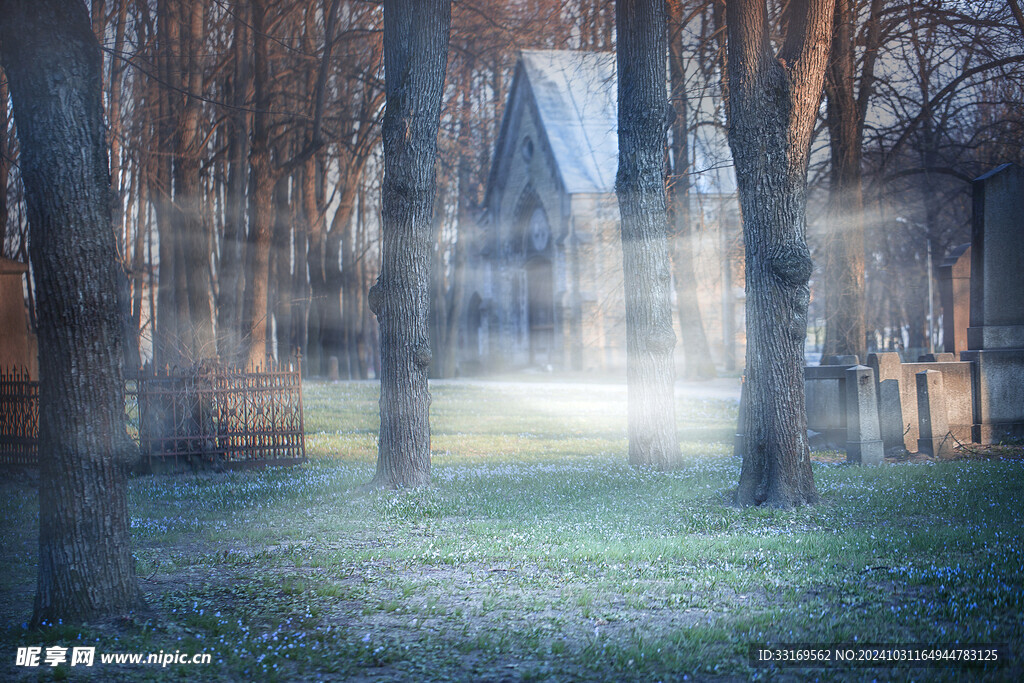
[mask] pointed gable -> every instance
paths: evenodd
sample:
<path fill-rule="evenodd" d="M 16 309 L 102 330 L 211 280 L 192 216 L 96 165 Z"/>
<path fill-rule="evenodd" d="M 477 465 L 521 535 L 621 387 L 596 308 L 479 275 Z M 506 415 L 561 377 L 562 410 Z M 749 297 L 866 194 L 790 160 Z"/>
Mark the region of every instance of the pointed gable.
<path fill-rule="evenodd" d="M 567 194 L 590 193 L 614 193 L 618 162 L 616 61 L 614 52 L 593 52 L 562 50 L 523 50 L 521 54 L 498 141 L 490 185 L 503 185 L 503 169 L 499 168 L 513 151 L 519 118 L 524 115 L 524 108 L 533 107 L 562 185 Z M 690 143 L 694 159 L 693 189 L 699 193 L 734 193 L 735 189 L 731 158 L 723 132 L 713 128 L 703 127 Z"/>

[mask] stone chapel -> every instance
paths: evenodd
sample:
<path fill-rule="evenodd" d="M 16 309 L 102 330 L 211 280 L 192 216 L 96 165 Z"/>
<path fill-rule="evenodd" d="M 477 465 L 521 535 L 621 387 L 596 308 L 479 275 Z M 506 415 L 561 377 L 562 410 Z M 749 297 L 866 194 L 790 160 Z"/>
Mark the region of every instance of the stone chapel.
<path fill-rule="evenodd" d="M 625 366 L 625 346 L 622 262 L 615 183 L 618 159 L 615 53 L 539 50 L 522 52 L 515 70 L 486 189 L 484 217 L 469 245 L 466 272 L 466 301 L 460 335 L 459 374 L 522 368 L 574 370 L 611 370 Z M 737 358 L 737 343 L 742 343 L 742 255 L 736 253 L 740 227 L 730 158 L 721 126 L 706 126 L 691 142 L 693 166 L 691 197 L 692 245 L 699 284 L 698 297 L 715 360 L 726 367 Z"/>

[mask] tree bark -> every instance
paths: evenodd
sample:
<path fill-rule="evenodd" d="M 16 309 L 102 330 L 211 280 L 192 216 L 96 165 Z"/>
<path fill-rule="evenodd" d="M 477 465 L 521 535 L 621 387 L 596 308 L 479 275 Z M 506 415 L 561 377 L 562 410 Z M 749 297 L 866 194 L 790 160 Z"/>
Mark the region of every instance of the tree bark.
<path fill-rule="evenodd" d="M 186 357 L 193 362 L 215 356 L 216 350 L 211 305 L 210 254 L 211 248 L 209 226 L 204 219 L 201 173 L 203 135 L 200 126 L 201 108 L 197 98 L 175 94 L 181 101 L 175 138 L 174 161 L 174 229 L 180 240 L 184 291 L 188 304 L 188 319 L 178 320 L 184 336 L 181 342 L 187 344 Z M 199 60 L 201 51 L 205 4 L 204 0 L 191 0 L 178 8 L 181 12 L 179 47 L 184 89 L 192 93 L 201 93 L 203 76 Z"/>
<path fill-rule="evenodd" d="M 263 366 L 266 360 L 267 329 L 268 319 L 269 261 L 273 214 L 273 191 L 276 177 L 270 153 L 270 108 L 268 50 L 265 26 L 265 1 L 253 0 L 251 4 L 254 63 L 255 107 L 250 153 L 250 163 L 252 178 L 251 189 L 252 193 L 249 238 L 247 245 L 247 269 L 248 275 L 243 311 L 242 342 L 246 350 L 242 357 L 247 368 Z"/>
<path fill-rule="evenodd" d="M 429 393 L 426 374 L 431 360 L 428 332 L 428 311 L 430 280 L 431 214 L 436 183 L 435 167 L 439 121 L 445 75 L 451 16 L 451 0 L 384 0 L 384 40 L 386 104 L 383 127 L 385 169 L 382 190 L 382 268 L 368 300 L 379 321 L 381 340 L 381 422 L 376 474 L 370 485 L 387 488 L 424 486 L 430 481 Z"/>
<path fill-rule="evenodd" d="M 746 366 L 745 447 L 736 503 L 788 507 L 817 501 L 807 442 L 803 383 L 804 345 L 810 278 L 813 268 L 806 242 L 806 178 L 811 136 L 820 101 L 831 33 L 834 0 L 794 0 L 787 7 L 784 23 L 788 29 L 779 55 L 773 54 L 769 37 L 768 14 L 765 0 L 737 0 L 726 3 L 728 44 L 729 140 L 735 165 L 743 223 L 745 249 L 747 341 Z"/>
<path fill-rule="evenodd" d="M 621 221 L 626 316 L 629 459 L 631 465 L 667 469 L 678 464 L 679 448 L 675 422 L 674 373 L 673 351 L 676 341 L 672 325 L 664 166 L 665 135 L 670 113 L 666 90 L 666 20 L 664 0 L 616 0 L 618 95 L 619 162 L 616 185 Z"/>
<path fill-rule="evenodd" d="M 122 363 L 124 297 L 111 212 L 110 179 L 101 98 L 101 53 L 83 4 L 48 0 L 3 0 L 0 4 L 0 55 L 9 80 L 21 149 L 21 166 L 31 230 L 30 254 L 37 286 L 40 369 L 40 557 L 33 620 L 35 624 L 82 621 L 121 615 L 142 605 L 131 552 L 126 490 L 130 445 L 125 432 Z"/>
<path fill-rule="evenodd" d="M 247 25 L 244 19 L 244 7 L 237 7 L 235 16 L 233 35 L 233 47 L 234 69 L 227 92 L 234 107 L 227 119 L 228 153 L 228 172 L 224 222 L 218 266 L 219 282 L 217 304 L 217 353 L 223 361 L 234 364 L 241 358 L 243 346 L 240 331 L 245 279 L 241 269 L 245 261 L 246 215 L 245 193 L 248 174 L 248 154 L 249 132 L 248 117 L 243 108 L 246 103 L 250 77 L 247 49 Z"/>

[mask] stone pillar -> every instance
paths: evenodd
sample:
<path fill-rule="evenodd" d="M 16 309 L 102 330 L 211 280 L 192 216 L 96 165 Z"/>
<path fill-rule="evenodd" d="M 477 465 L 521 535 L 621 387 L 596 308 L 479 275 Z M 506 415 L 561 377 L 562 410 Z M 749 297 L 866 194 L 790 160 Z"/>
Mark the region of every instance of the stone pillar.
<path fill-rule="evenodd" d="M 961 360 L 972 361 L 974 423 L 972 427 L 972 439 L 981 443 L 995 443 L 1007 437 L 1024 437 L 1024 247 L 1024 169 L 1013 164 L 1006 164 L 975 180 L 973 184 L 970 321 L 967 333 L 968 351 L 961 352 Z"/>
<path fill-rule="evenodd" d="M 847 446 L 847 461 L 854 464 L 869 465 L 880 465 L 884 459 L 883 443 L 880 437 L 879 423 L 876 399 L 876 391 L 873 370 L 866 366 L 857 365 L 846 370 Z"/>
<path fill-rule="evenodd" d="M 907 426 L 908 413 L 902 395 L 903 370 L 900 355 L 896 352 L 868 353 L 866 365 L 874 371 L 879 409 L 881 433 L 886 453 L 893 448 L 908 450 L 904 442 Z M 887 388 L 885 397 L 883 397 L 883 383 Z M 895 433 L 899 432 L 899 441 L 895 440 Z M 894 423 L 897 418 L 900 424 Z"/>
<path fill-rule="evenodd" d="M 956 354 L 967 349 L 967 331 L 970 319 L 971 243 L 966 243 L 953 249 L 938 269 L 941 305 L 943 313 L 943 350 L 948 353 Z"/>
<path fill-rule="evenodd" d="M 919 435 L 918 442 L 918 452 L 938 458 L 952 457 L 953 451 L 954 441 L 949 431 L 947 410 L 942 373 L 934 370 L 925 370 L 915 374 L 917 394 Z"/>

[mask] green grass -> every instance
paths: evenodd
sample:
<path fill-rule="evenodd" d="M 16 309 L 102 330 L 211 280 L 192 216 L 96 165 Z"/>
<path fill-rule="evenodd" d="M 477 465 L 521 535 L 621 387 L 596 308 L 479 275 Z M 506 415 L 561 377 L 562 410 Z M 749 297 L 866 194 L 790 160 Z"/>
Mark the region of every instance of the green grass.
<path fill-rule="evenodd" d="M 130 499 L 138 572 L 152 612 L 113 624 L 28 630 L 36 562 L 37 501 L 25 480 L 0 484 L 3 631 L 0 635 L 0 678 L 51 679 L 83 677 L 81 667 L 14 668 L 16 647 L 95 644 L 98 652 L 210 652 L 215 662 L 208 666 L 97 665 L 87 672 L 104 680 L 647 680 L 779 678 L 908 679 L 1020 679 L 1024 601 L 1024 463 L 1019 458 L 894 465 L 871 469 L 817 463 L 814 472 L 822 503 L 794 511 L 739 509 L 728 504 L 740 470 L 730 451 L 736 401 L 680 399 L 677 412 L 685 460 L 671 473 L 636 471 L 626 464 L 624 386 L 522 382 L 441 382 L 432 386 L 433 485 L 426 490 L 365 493 L 361 488 L 374 474 L 378 390 L 374 383 L 306 384 L 307 465 L 293 469 L 137 478 L 131 482 Z M 1018 661 L 990 669 L 750 669 L 746 649 L 755 642 L 853 643 L 1006 643 Z"/>

